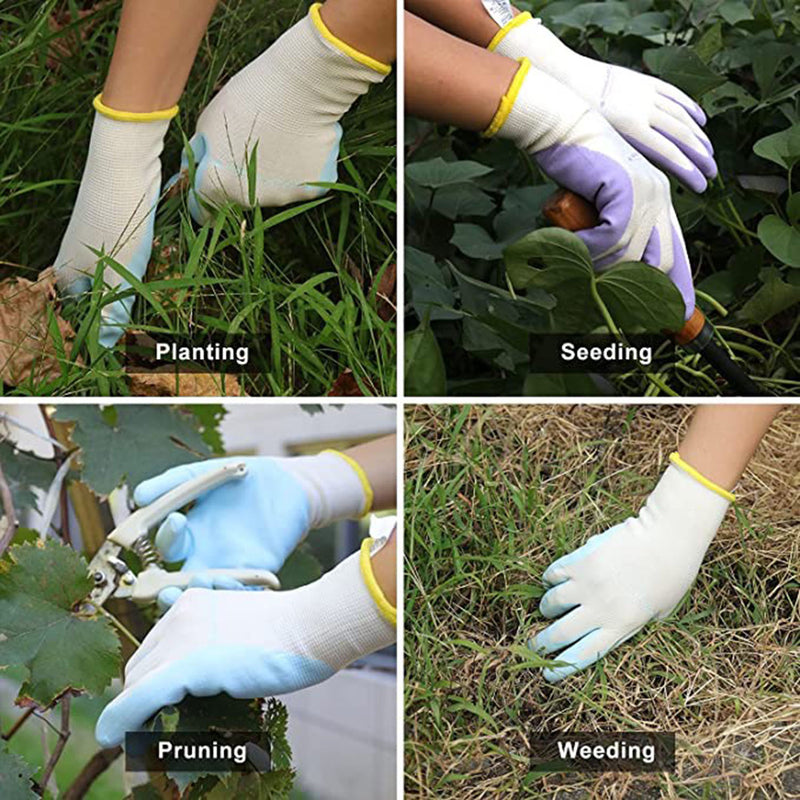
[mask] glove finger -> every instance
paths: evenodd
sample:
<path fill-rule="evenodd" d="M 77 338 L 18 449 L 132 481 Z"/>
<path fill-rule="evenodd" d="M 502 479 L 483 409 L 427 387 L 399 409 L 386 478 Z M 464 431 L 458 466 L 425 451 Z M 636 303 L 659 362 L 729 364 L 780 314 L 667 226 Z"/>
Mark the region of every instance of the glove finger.
<path fill-rule="evenodd" d="M 574 577 L 572 573 L 571 568 L 580 557 L 581 551 L 581 547 L 574 551 L 563 556 L 551 563 L 542 575 L 542 581 L 545 586 L 549 588 L 562 583 Z"/>
<path fill-rule="evenodd" d="M 182 465 L 171 468 L 160 474 L 139 483 L 134 490 L 134 499 L 138 506 L 148 505 L 167 492 L 181 485 L 191 479 L 207 473 L 231 462 L 231 459 L 212 459 L 210 460 Z"/>
<path fill-rule="evenodd" d="M 597 628 L 592 613 L 584 606 L 579 606 L 538 633 L 528 644 L 531 649 L 540 654 L 548 654 L 562 649 L 572 644 Z"/>
<path fill-rule="evenodd" d="M 105 306 L 102 310 L 98 342 L 104 349 L 112 349 L 120 339 L 129 323 L 134 302 L 134 297 L 128 297 Z"/>
<path fill-rule="evenodd" d="M 653 164 L 664 171 L 673 175 L 683 183 L 697 193 L 702 193 L 707 187 L 707 182 L 703 175 L 690 159 L 669 139 L 663 134 L 652 129 L 644 142 L 628 136 L 624 138 Z"/>
<path fill-rule="evenodd" d="M 660 269 L 661 261 L 661 245 L 660 236 L 657 228 L 653 228 L 641 259 L 645 263 Z"/>
<path fill-rule="evenodd" d="M 166 612 L 181 596 L 183 594 L 183 590 L 178 587 L 173 586 L 161 590 L 157 597 L 157 605 L 162 612 Z"/>
<path fill-rule="evenodd" d="M 542 675 L 547 681 L 552 683 L 557 682 L 586 668 L 601 658 L 617 644 L 615 635 L 604 628 L 599 628 L 590 632 L 557 656 L 556 661 L 564 662 L 564 666 L 545 668 Z"/>
<path fill-rule="evenodd" d="M 95 731 L 96 740 L 103 747 L 114 747 L 122 742 L 126 732 L 139 730 L 144 722 L 163 707 L 180 702 L 187 693 L 182 677 L 183 665 L 179 662 L 175 662 L 163 668 L 150 673 L 147 677 L 126 687 L 123 692 L 108 704 L 99 717 Z"/>
<path fill-rule="evenodd" d="M 698 144 L 695 145 L 696 149 L 702 148 L 709 156 L 713 157 L 714 153 L 713 145 L 707 134 L 694 120 L 684 107 L 678 104 L 667 97 L 663 97 L 657 101 L 656 106 L 660 111 L 673 117 L 683 127 L 685 131 L 690 132 L 693 138 Z"/>
<path fill-rule="evenodd" d="M 579 588 L 576 582 L 572 580 L 568 580 L 549 589 L 541 599 L 539 606 L 539 610 L 542 615 L 547 618 L 554 618 L 575 607 L 580 604 L 579 593 Z"/>
<path fill-rule="evenodd" d="M 194 179 L 188 195 L 188 207 L 190 214 L 196 223 L 204 224 L 210 221 L 212 217 L 201 201 L 201 194 L 206 186 L 209 166 L 212 161 L 210 149 L 208 142 L 204 134 L 198 133 L 190 140 L 189 145 L 192 151 L 195 166 Z M 185 150 L 182 156 L 181 171 L 189 171 L 189 160 L 188 155 Z"/>
<path fill-rule="evenodd" d="M 669 83 L 664 81 L 659 81 L 658 92 L 676 103 L 685 110 L 697 125 L 701 126 L 705 126 L 707 122 L 707 116 L 700 106 L 681 90 Z"/>
<path fill-rule="evenodd" d="M 194 549 L 194 541 L 186 516 L 178 512 L 173 512 L 163 521 L 156 534 L 155 541 L 156 546 L 163 557 L 168 562 L 174 562 L 183 561 L 188 558 Z"/>
<path fill-rule="evenodd" d="M 696 168 L 707 178 L 712 179 L 717 175 L 717 166 L 713 156 L 708 151 L 703 141 L 692 134 L 681 121 L 670 114 L 660 110 L 655 113 L 653 124 L 653 129 L 677 147 Z"/>

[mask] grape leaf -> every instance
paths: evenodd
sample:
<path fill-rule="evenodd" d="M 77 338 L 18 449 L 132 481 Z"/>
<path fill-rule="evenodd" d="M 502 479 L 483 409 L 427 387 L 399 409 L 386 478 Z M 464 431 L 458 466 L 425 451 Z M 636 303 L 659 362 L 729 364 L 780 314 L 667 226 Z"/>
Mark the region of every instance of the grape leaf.
<path fill-rule="evenodd" d="M 86 617 L 76 612 L 76 605 L 90 593 L 92 586 L 85 560 L 68 546 L 50 540 L 43 544 L 23 544 L 9 549 L 8 557 L 0 563 L 0 666 L 25 665 L 29 676 L 20 689 L 17 703 L 32 701 L 44 708 L 66 690 L 84 690 L 96 695 L 102 692 L 118 672 L 120 663 L 120 642 L 107 620 Z"/>
<path fill-rule="evenodd" d="M 9 752 L 5 743 L 0 740 L 0 796 L 5 800 L 38 800 L 38 796 L 32 789 L 31 782 L 35 769 L 27 764 L 21 757 Z"/>
<path fill-rule="evenodd" d="M 196 415 L 183 413 L 174 407 L 155 405 L 124 405 L 103 409 L 98 406 L 62 405 L 57 410 L 55 420 L 75 422 L 72 439 L 82 450 L 82 479 L 97 495 L 107 495 L 125 480 L 132 486 L 171 467 L 209 457 L 213 452 L 203 438 Z"/>
<path fill-rule="evenodd" d="M 3 471 L 10 488 L 15 507 L 18 512 L 28 509 L 38 510 L 36 495 L 31 489 L 38 488 L 46 491 L 54 479 L 57 469 L 56 462 L 41 458 L 23 450 L 17 449 L 7 441 L 1 441 L 0 446 L 0 460 L 3 466 Z"/>

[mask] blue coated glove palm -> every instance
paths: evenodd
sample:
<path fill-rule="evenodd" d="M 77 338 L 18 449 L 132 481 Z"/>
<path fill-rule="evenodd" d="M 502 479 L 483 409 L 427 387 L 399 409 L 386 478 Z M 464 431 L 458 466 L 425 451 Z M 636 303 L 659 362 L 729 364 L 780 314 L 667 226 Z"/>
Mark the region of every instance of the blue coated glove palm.
<path fill-rule="evenodd" d="M 192 478 L 218 468 L 223 463 L 246 463 L 248 471 L 244 478 L 229 482 L 200 497 L 186 514 L 176 512 L 169 515 L 156 534 L 156 546 L 168 562 L 184 561 L 182 570 L 196 573 L 192 586 L 211 588 L 243 588 L 236 581 L 210 582 L 202 572 L 213 569 L 260 569 L 277 572 L 308 531 L 339 519 L 358 516 L 368 511 L 372 499 L 367 497 L 361 477 L 349 461 L 331 450 L 316 456 L 287 459 L 260 457 L 214 460 L 178 466 L 139 484 L 133 496 L 137 504 L 146 505 Z M 163 606 L 171 605 L 180 595 L 180 589 L 172 587 L 161 592 L 158 602 Z"/>

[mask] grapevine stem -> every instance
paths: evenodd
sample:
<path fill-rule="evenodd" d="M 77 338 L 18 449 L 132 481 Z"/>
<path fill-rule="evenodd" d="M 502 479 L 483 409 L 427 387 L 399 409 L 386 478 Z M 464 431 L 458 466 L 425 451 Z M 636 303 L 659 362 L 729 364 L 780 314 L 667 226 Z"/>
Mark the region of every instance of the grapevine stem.
<path fill-rule="evenodd" d="M 94 782 L 122 753 L 122 747 L 118 746 L 99 751 L 90 759 L 72 783 L 62 795 L 61 800 L 81 800 L 89 790 Z"/>
<path fill-rule="evenodd" d="M 14 723 L 11 727 L 8 732 L 2 735 L 2 739 L 6 741 L 10 740 L 28 719 L 34 714 L 34 707 L 29 707 Z"/>
<path fill-rule="evenodd" d="M 123 635 L 137 648 L 141 647 L 141 642 L 113 615 L 104 608 L 101 607 L 100 609 L 113 625 L 118 628 Z"/>
<path fill-rule="evenodd" d="M 67 693 L 61 700 L 61 728 L 58 734 L 58 739 L 52 754 L 45 767 L 38 785 L 41 794 L 43 795 L 49 782 L 56 765 L 62 754 L 70 735 L 70 706 L 71 698 Z"/>

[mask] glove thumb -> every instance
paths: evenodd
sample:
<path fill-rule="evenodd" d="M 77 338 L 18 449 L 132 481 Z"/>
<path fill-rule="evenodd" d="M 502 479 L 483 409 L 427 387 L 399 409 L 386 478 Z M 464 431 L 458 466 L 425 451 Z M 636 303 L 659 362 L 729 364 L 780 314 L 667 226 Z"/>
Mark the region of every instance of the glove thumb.
<path fill-rule="evenodd" d="M 194 549 L 193 537 L 188 525 L 186 516 L 178 512 L 173 512 L 163 521 L 155 537 L 155 544 L 164 559 L 168 562 L 184 561 L 190 556 Z"/>

